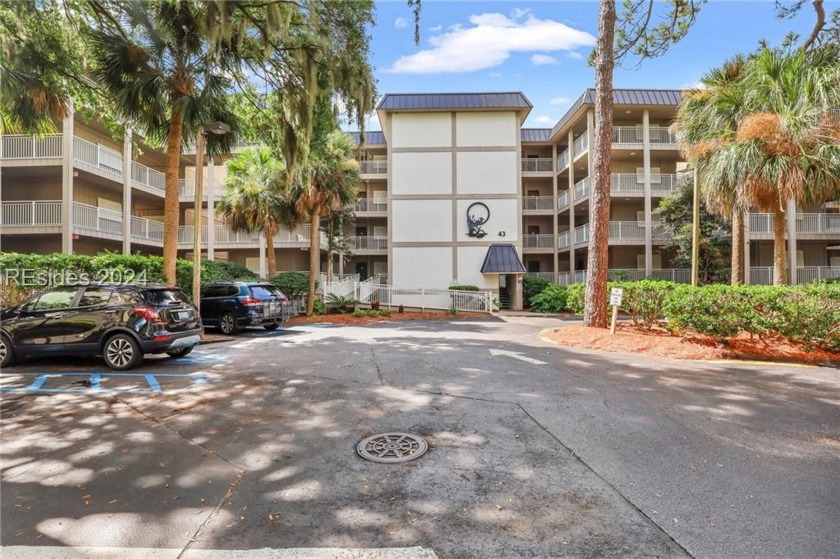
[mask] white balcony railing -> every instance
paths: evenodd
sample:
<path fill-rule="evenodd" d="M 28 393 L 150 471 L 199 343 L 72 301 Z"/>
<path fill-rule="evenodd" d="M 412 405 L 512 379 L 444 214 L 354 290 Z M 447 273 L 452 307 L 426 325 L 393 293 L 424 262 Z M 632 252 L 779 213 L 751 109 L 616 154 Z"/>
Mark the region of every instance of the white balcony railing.
<path fill-rule="evenodd" d="M 560 193 L 558 197 L 558 208 L 561 208 L 569 204 L 569 192 L 570 191 L 566 190 Z"/>
<path fill-rule="evenodd" d="M 133 182 L 139 185 L 151 188 L 163 192 L 165 191 L 165 175 L 161 172 L 150 168 L 135 161 L 132 161 L 131 172 L 131 177 Z"/>
<path fill-rule="evenodd" d="M 750 284 L 759 285 L 771 285 L 773 282 L 773 267 L 750 267 L 749 271 L 750 277 Z"/>
<path fill-rule="evenodd" d="M 523 198 L 523 211 L 553 210 L 553 196 L 527 196 Z"/>
<path fill-rule="evenodd" d="M 123 160 L 122 156 L 119 152 L 74 136 L 74 156 L 75 162 L 92 170 L 97 170 L 119 181 L 122 177 L 122 166 Z"/>
<path fill-rule="evenodd" d="M 360 161 L 360 175 L 383 175 L 387 174 L 388 168 L 387 160 L 372 160 L 368 161 Z"/>
<path fill-rule="evenodd" d="M 554 235 L 550 234 L 527 234 L 523 236 L 523 248 L 546 249 L 553 249 Z"/>
<path fill-rule="evenodd" d="M 387 212 L 387 199 L 383 198 L 359 198 L 354 205 L 354 210 L 357 212 Z"/>
<path fill-rule="evenodd" d="M 0 214 L 0 224 L 4 227 L 60 226 L 62 222 L 61 214 L 62 202 L 53 200 L 46 201 L 16 201 L 2 202 Z"/>
<path fill-rule="evenodd" d="M 678 140 L 676 134 L 670 131 L 668 127 L 654 126 L 650 126 L 650 143 L 656 147 L 661 147 L 666 144 L 669 147 L 678 147 Z"/>
<path fill-rule="evenodd" d="M 162 243 L 164 234 L 164 223 L 135 216 L 131 216 L 131 237 L 135 240 L 146 240 L 158 243 Z"/>
<path fill-rule="evenodd" d="M 565 169 L 569 166 L 570 160 L 570 151 L 568 148 L 558 155 L 557 162 L 557 172 L 561 171 Z"/>
<path fill-rule="evenodd" d="M 350 250 L 356 251 L 369 250 L 387 250 L 388 246 L 387 241 L 387 236 L 357 236 L 348 238 Z"/>
<path fill-rule="evenodd" d="M 799 234 L 840 234 L 840 214 L 816 213 L 798 213 L 796 216 L 796 232 Z M 774 214 L 766 214 L 754 213 L 749 215 L 749 227 L 751 233 L 772 234 L 774 226 Z"/>
<path fill-rule="evenodd" d="M 576 157 L 580 155 L 588 149 L 588 133 L 584 132 L 581 136 L 574 140 L 573 145 L 574 156 Z"/>
<path fill-rule="evenodd" d="M 615 147 L 641 147 L 644 142 L 644 134 L 642 126 L 618 126 L 613 128 L 612 142 Z M 669 131 L 668 127 L 651 126 L 649 130 L 650 134 L 650 144 L 660 148 L 664 145 L 677 147 L 677 140 L 676 135 Z"/>
<path fill-rule="evenodd" d="M 797 283 L 807 283 L 815 281 L 819 281 L 829 279 L 836 279 L 840 278 L 840 267 L 818 266 L 806 266 L 804 267 L 797 267 Z"/>
<path fill-rule="evenodd" d="M 576 283 L 586 283 L 587 273 L 584 269 L 584 271 L 578 271 L 574 272 L 573 278 L 573 282 Z"/>
<path fill-rule="evenodd" d="M 8 160 L 13 159 L 33 159 L 56 158 L 62 157 L 62 134 L 51 134 L 43 136 L 25 135 L 3 135 L 0 150 L 0 156 L 4 159 Z"/>
<path fill-rule="evenodd" d="M 554 281 L 554 272 L 527 272 L 527 275 L 533 277 L 538 277 L 546 280 L 550 282 Z"/>
<path fill-rule="evenodd" d="M 611 176 L 611 192 L 621 194 L 644 193 L 644 176 L 640 174 L 630 173 L 613 173 Z"/>
<path fill-rule="evenodd" d="M 643 222 L 631 221 L 609 221 L 609 240 L 621 241 L 632 240 L 632 241 L 645 240 L 645 227 Z"/>
<path fill-rule="evenodd" d="M 558 234 L 558 248 L 564 248 L 570 246 L 570 231 L 564 231 Z"/>
<path fill-rule="evenodd" d="M 575 228 L 574 233 L 574 240 L 575 244 L 578 244 L 588 242 L 590 229 L 589 224 L 585 224 Z"/>
<path fill-rule="evenodd" d="M 570 272 L 562 272 L 558 274 L 557 283 L 559 285 L 567 285 L 569 284 L 571 280 L 571 276 Z"/>
<path fill-rule="evenodd" d="M 574 185 L 574 197 L 575 201 L 576 201 L 585 197 L 589 194 L 590 190 L 591 181 L 590 177 L 586 177 Z"/>
<path fill-rule="evenodd" d="M 553 172 L 553 162 L 551 158 L 521 158 L 521 169 L 523 173 L 549 173 Z"/>
<path fill-rule="evenodd" d="M 122 233 L 123 219 L 123 213 L 77 202 L 73 202 L 73 223 L 74 227 L 86 230 L 95 231 L 117 235 Z"/>

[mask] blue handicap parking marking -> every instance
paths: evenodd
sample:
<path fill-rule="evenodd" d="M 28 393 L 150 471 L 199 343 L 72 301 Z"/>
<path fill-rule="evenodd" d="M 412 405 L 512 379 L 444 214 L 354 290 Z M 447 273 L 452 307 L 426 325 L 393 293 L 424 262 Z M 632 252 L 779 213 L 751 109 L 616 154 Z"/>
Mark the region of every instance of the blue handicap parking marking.
<path fill-rule="evenodd" d="M 196 385 L 207 383 L 210 379 L 204 375 L 188 374 L 159 373 L 73 372 L 49 373 L 23 372 L 9 375 L 9 380 L 16 375 L 22 377 L 22 383 L 15 385 L 6 384 L 0 387 L 0 392 L 37 393 L 97 393 L 101 392 L 114 393 L 150 393 L 157 394 L 184 391 Z M 112 386 L 110 381 L 140 381 L 135 386 Z M 71 379 L 78 379 L 68 383 L 74 387 L 63 386 Z M 36 377 L 30 382 L 26 377 Z M 175 387 L 168 386 L 174 382 Z M 188 381 L 186 385 L 182 381 Z"/>

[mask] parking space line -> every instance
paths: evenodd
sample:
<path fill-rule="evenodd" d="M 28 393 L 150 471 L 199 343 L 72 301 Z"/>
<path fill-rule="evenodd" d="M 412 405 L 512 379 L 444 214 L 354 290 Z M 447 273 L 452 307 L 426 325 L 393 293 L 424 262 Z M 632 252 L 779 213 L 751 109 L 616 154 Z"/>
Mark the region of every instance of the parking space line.
<path fill-rule="evenodd" d="M 151 374 L 146 374 L 145 377 L 152 391 L 158 393 L 162 392 L 161 387 L 155 376 Z"/>
<path fill-rule="evenodd" d="M 170 393 L 187 390 L 196 385 L 209 383 L 209 378 L 203 375 L 171 373 L 133 373 L 67 372 L 55 373 L 22 372 L 13 374 L 25 377 L 34 375 L 35 379 L 30 384 L 22 386 L 0 386 L 0 392 L 57 393 L 98 393 L 102 392 L 128 394 L 133 393 L 148 393 L 161 394 L 165 392 Z M 87 386 L 83 388 L 49 388 L 44 386 L 49 379 L 62 377 L 87 377 Z M 143 379 L 149 388 L 118 388 L 110 388 L 103 385 L 103 381 L 110 377 L 133 378 Z M 167 379 L 179 379 L 188 380 L 189 384 L 177 388 L 165 389 L 161 384 L 160 378 Z"/>
<path fill-rule="evenodd" d="M 49 375 L 41 374 L 36 379 L 28 388 L 30 390 L 40 390 L 41 388 L 48 378 Z"/>

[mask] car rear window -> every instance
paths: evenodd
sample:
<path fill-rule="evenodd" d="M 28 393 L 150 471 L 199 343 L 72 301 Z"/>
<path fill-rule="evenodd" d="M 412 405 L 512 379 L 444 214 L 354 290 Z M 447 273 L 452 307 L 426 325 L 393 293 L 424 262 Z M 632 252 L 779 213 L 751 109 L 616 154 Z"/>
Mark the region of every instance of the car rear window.
<path fill-rule="evenodd" d="M 278 298 L 283 298 L 284 296 L 282 292 L 276 287 L 272 285 L 258 285 L 254 286 L 250 286 L 253 296 L 259 299 L 265 299 L 277 297 Z"/>
<path fill-rule="evenodd" d="M 156 306 L 168 306 L 182 303 L 191 304 L 191 302 L 181 290 L 177 289 L 156 289 L 152 290 L 146 290 L 144 294 L 146 301 L 150 304 Z"/>

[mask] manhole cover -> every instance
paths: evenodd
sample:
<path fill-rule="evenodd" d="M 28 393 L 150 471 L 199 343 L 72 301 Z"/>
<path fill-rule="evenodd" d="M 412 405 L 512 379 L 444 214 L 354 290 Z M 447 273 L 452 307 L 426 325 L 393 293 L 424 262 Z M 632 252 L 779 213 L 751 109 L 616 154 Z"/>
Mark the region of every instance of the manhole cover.
<path fill-rule="evenodd" d="M 428 448 L 426 441 L 418 436 L 406 433 L 385 433 L 375 435 L 362 440 L 357 447 L 357 451 L 361 457 L 370 461 L 382 463 L 396 463 L 408 461 L 418 458 L 424 454 Z"/>

